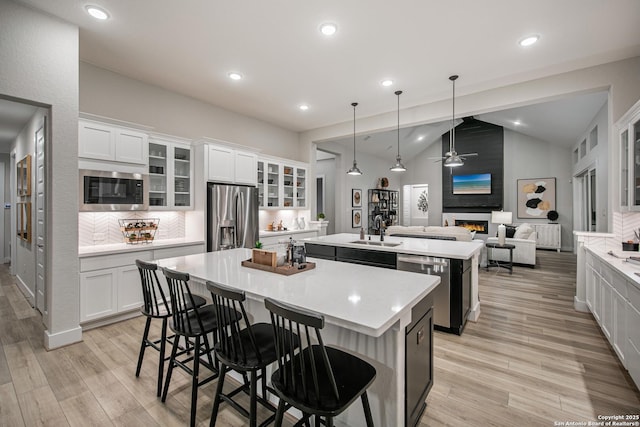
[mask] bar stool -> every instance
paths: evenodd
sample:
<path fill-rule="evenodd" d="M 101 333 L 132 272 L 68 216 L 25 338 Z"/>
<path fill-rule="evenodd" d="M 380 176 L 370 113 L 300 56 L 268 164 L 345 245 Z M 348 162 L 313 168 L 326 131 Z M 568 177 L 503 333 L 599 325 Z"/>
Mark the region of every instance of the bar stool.
<path fill-rule="evenodd" d="M 273 421 L 275 417 L 276 407 L 267 400 L 267 390 L 273 393 L 273 389 L 266 386 L 266 367 L 276 361 L 275 337 L 271 324 L 267 323 L 250 324 L 244 307 L 245 293 L 223 285 L 208 281 L 206 285 L 211 294 L 216 311 L 218 325 L 217 334 L 217 344 L 213 347 L 221 367 L 209 426 L 215 426 L 219 407 L 222 402 L 226 402 L 248 419 L 250 427 L 257 427 L 257 402 L 275 413 L 259 425 L 264 426 Z M 222 393 L 225 376 L 230 368 L 243 375 L 246 382 L 227 394 Z M 248 394 L 250 398 L 249 412 L 232 398 L 240 392 Z M 259 379 L 262 383 L 262 396 L 257 396 L 257 383 Z M 241 312 L 241 318 L 232 319 L 234 312 Z M 250 380 L 246 380 L 246 373 L 250 374 Z"/>
<path fill-rule="evenodd" d="M 280 399 L 276 416 L 275 426 L 280 427 L 288 404 L 303 412 L 303 418 L 298 424 L 314 415 L 317 427 L 320 422 L 319 417 L 324 417 L 328 426 L 333 426 L 333 418 L 343 412 L 359 397 L 361 398 L 367 426 L 372 427 L 373 422 L 366 390 L 376 378 L 376 370 L 371 364 L 355 356 L 332 347 L 325 347 L 320 332 L 324 325 L 324 317 L 320 314 L 294 306 L 266 298 L 265 307 L 269 310 L 276 340 L 278 368 L 272 375 L 271 382 Z M 294 331 L 300 335 L 300 352 L 288 344 Z M 311 345 L 312 338 L 317 339 L 317 344 Z"/>
<path fill-rule="evenodd" d="M 157 385 L 157 396 L 161 396 L 164 368 L 166 342 L 173 343 L 175 335 L 167 336 L 167 320 L 171 315 L 170 303 L 167 299 L 158 279 L 157 272 L 158 268 L 156 264 L 151 263 L 140 260 L 136 260 L 136 265 L 139 271 L 141 279 L 142 292 L 144 304 L 141 308 L 141 312 L 146 317 L 146 321 L 140 349 L 135 377 L 139 377 L 143 361 L 146 348 L 151 347 L 159 352 L 159 361 Z M 149 340 L 149 332 L 152 319 L 162 319 L 161 335 L 161 339 L 153 340 Z M 195 306 L 199 307 L 205 305 L 206 300 L 198 295 L 193 295 L 193 299 Z"/>
<path fill-rule="evenodd" d="M 161 400 L 165 403 L 173 370 L 176 365 L 192 376 L 191 408 L 190 413 L 190 426 L 195 426 L 196 416 L 198 387 L 207 383 L 218 377 L 217 365 L 212 358 L 212 351 L 206 334 L 214 332 L 217 327 L 215 309 L 213 305 L 208 305 L 197 307 L 188 283 L 190 278 L 189 274 L 163 268 L 162 270 L 169 285 L 172 311 L 172 321 L 169 326 L 176 335 L 172 348 L 165 384 Z M 193 340 L 194 346 L 193 352 L 184 359 L 178 360 L 178 336 L 183 336 L 188 340 Z M 201 364 L 213 373 L 200 381 L 199 378 Z M 193 362 L 192 367 L 187 366 L 189 362 Z M 202 360 L 202 356 L 206 356 L 206 360 Z"/>

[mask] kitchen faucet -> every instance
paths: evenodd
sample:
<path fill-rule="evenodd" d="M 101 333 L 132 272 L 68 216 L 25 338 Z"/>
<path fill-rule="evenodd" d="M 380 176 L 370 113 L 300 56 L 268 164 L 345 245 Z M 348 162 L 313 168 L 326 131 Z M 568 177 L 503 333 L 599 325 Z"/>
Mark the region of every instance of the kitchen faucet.
<path fill-rule="evenodd" d="M 374 227 L 375 229 L 380 231 L 380 241 L 384 241 L 384 222 L 382 217 L 383 216 L 379 214 L 374 217 Z"/>

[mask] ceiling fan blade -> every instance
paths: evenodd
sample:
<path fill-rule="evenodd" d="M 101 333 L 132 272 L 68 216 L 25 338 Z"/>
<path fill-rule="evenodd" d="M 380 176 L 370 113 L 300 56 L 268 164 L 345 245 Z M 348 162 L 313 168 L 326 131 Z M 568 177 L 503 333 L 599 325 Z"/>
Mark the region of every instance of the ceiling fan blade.
<path fill-rule="evenodd" d="M 478 153 L 466 153 L 464 154 L 460 154 L 457 156 L 462 157 L 467 157 L 478 156 Z"/>
<path fill-rule="evenodd" d="M 428 157 L 428 160 L 441 160 L 446 159 L 446 157 Z"/>
<path fill-rule="evenodd" d="M 441 162 L 445 159 L 443 158 L 435 160 L 434 159 L 434 163 L 436 163 Z"/>

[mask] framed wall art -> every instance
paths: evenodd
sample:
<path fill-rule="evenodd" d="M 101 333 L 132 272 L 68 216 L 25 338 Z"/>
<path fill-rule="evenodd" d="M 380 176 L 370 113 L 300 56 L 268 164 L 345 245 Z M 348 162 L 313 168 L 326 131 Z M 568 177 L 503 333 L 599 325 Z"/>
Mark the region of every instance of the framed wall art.
<path fill-rule="evenodd" d="M 352 207 L 361 207 L 362 205 L 362 190 L 360 189 L 352 189 Z"/>
<path fill-rule="evenodd" d="M 556 209 L 556 178 L 540 178 L 536 179 L 517 179 L 517 218 L 536 218 L 545 219 L 549 211 Z"/>
<path fill-rule="evenodd" d="M 362 210 L 360 209 L 353 209 L 352 212 L 352 228 L 358 228 L 362 227 Z"/>

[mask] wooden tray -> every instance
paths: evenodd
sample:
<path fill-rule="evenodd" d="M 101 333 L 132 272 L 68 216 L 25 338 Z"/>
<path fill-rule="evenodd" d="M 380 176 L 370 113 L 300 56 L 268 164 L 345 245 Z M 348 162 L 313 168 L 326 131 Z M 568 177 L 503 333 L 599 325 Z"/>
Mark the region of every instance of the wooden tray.
<path fill-rule="evenodd" d="M 265 265 L 259 264 L 253 262 L 249 259 L 241 262 L 241 265 L 250 268 L 271 272 L 288 276 L 313 269 L 316 267 L 316 263 L 312 262 L 307 262 L 305 268 L 299 269 L 294 267 L 284 266 L 273 267 Z"/>

